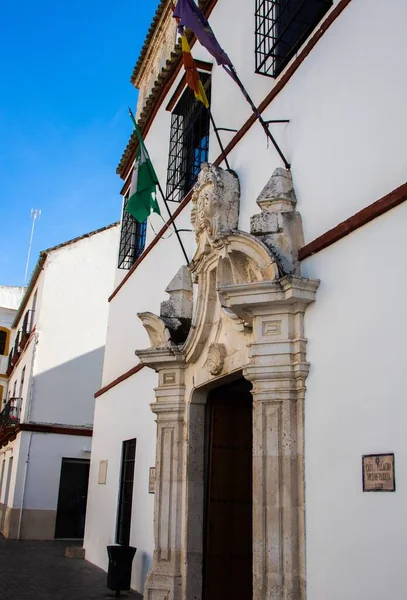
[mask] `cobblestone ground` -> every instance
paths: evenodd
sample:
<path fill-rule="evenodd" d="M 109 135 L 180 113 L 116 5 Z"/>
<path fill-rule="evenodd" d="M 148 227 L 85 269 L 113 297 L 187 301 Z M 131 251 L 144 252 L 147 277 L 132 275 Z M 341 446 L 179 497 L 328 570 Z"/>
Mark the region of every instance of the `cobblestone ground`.
<path fill-rule="evenodd" d="M 114 592 L 110 592 L 106 587 L 106 573 L 85 560 L 65 558 L 64 553 L 67 546 L 72 544 L 68 542 L 38 542 L 6 540 L 0 537 L 0 600 L 103 600 L 107 598 L 114 598 Z M 123 600 L 135 600 L 142 597 L 134 593 L 122 592 Z"/>

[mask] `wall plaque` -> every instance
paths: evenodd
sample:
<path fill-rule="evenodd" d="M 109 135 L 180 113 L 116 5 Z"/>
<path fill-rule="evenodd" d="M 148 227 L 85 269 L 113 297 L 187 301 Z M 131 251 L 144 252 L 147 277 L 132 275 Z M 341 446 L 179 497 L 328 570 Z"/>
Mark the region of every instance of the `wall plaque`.
<path fill-rule="evenodd" d="M 393 453 L 381 454 L 365 455 L 362 457 L 363 471 L 363 492 L 395 492 L 395 480 L 394 457 Z"/>
<path fill-rule="evenodd" d="M 99 465 L 98 484 L 106 484 L 107 478 L 107 473 L 108 461 L 106 460 L 100 460 Z"/>
<path fill-rule="evenodd" d="M 150 467 L 149 472 L 149 493 L 155 493 L 155 484 L 156 472 L 156 468 L 154 467 Z"/>

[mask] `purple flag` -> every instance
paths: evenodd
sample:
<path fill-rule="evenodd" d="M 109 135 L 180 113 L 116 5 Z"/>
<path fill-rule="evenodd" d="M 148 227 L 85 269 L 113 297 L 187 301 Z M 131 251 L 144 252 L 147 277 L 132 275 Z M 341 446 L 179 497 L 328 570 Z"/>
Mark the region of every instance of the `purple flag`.
<path fill-rule="evenodd" d="M 179 20 L 182 27 L 189 27 L 200 42 L 216 60 L 219 65 L 227 65 L 232 66 L 230 59 L 221 47 L 218 42 L 207 20 L 193 0 L 178 0 L 174 11 L 173 16 Z"/>

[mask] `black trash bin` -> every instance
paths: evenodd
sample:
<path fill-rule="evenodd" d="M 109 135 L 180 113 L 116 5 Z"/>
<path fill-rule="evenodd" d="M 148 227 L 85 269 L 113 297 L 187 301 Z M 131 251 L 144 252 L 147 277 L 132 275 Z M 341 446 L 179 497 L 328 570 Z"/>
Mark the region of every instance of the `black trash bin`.
<path fill-rule="evenodd" d="M 107 588 L 116 592 L 116 597 L 120 597 L 120 591 L 129 590 L 131 585 L 131 576 L 132 562 L 137 549 L 133 547 L 129 546 L 112 545 L 107 547 L 109 561 L 107 579 Z"/>

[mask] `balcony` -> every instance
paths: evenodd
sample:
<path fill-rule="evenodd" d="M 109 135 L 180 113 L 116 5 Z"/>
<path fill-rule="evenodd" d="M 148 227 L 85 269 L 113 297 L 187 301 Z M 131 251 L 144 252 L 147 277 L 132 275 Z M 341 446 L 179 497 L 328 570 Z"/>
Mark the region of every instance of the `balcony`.
<path fill-rule="evenodd" d="M 34 316 L 34 310 L 30 309 L 26 311 L 23 322 L 21 330 L 20 339 L 20 352 L 24 349 L 26 345 L 33 328 Z"/>
<path fill-rule="evenodd" d="M 10 376 L 11 372 L 12 372 L 14 363 L 13 358 L 13 350 L 11 350 L 8 357 L 7 367 L 6 372 L 7 376 Z"/>
<path fill-rule="evenodd" d="M 8 400 L 3 409 L 0 413 L 0 428 L 3 429 L 7 427 L 13 426 L 20 422 L 22 402 L 22 398 L 14 397 Z"/>

